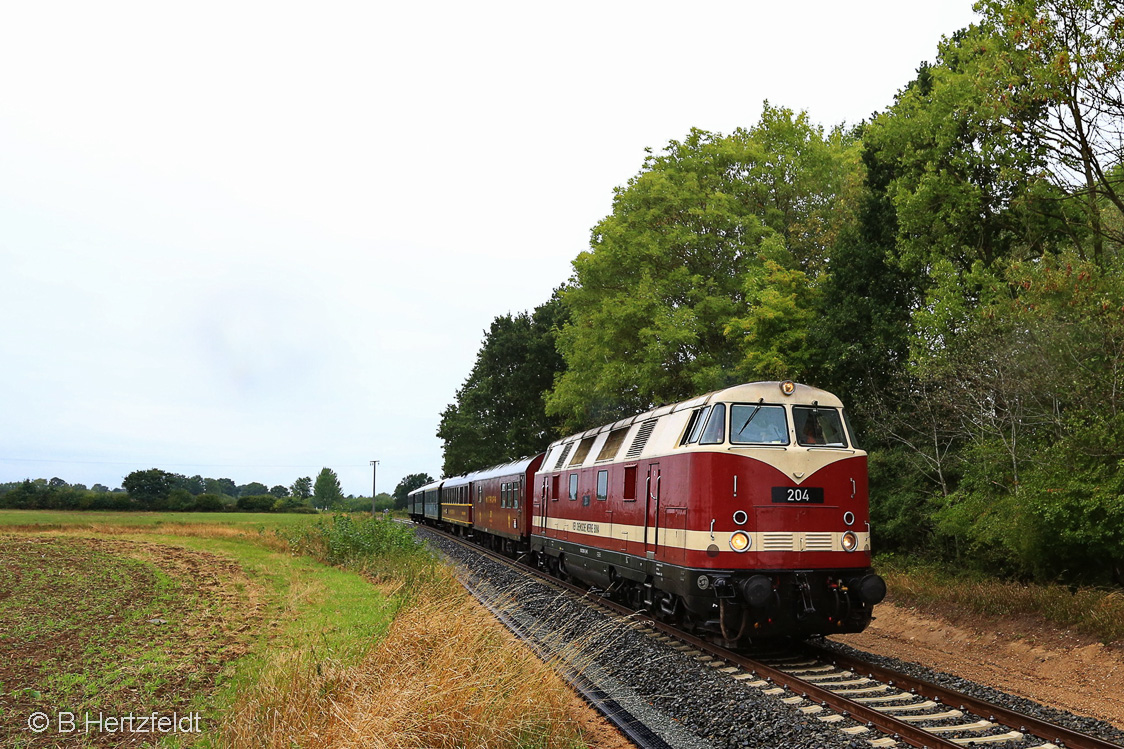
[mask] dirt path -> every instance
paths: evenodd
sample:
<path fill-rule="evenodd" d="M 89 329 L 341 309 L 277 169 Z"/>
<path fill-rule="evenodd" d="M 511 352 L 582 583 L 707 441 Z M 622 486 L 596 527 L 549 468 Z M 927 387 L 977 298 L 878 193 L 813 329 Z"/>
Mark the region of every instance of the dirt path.
<path fill-rule="evenodd" d="M 1124 730 L 1124 652 L 1120 645 L 1107 646 L 1084 636 L 1031 621 L 982 619 L 950 619 L 885 602 L 877 607 L 875 621 L 862 634 L 836 635 L 832 639 L 865 651 L 913 662 L 1080 715 L 1097 718 Z"/>

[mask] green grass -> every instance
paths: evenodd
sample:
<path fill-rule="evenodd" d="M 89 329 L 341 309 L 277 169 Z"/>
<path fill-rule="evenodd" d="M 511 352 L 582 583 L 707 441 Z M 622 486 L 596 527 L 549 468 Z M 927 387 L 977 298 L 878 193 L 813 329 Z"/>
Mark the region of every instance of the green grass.
<path fill-rule="evenodd" d="M 1080 588 L 1053 584 L 1030 584 L 1000 580 L 982 574 L 959 570 L 901 555 L 881 555 L 875 559 L 875 567 L 885 579 L 893 601 L 916 606 L 934 612 L 958 612 L 996 618 L 1021 617 L 1043 621 L 1063 628 L 1072 629 L 1107 644 L 1124 641 L 1124 592 L 1118 589 Z"/>
<path fill-rule="evenodd" d="M 22 528 L 38 528 L 44 530 L 67 528 L 98 528 L 104 526 L 115 526 L 123 529 L 208 524 L 219 524 L 235 528 L 256 529 L 272 529 L 296 527 L 314 522 L 317 516 L 304 514 L 268 513 L 129 512 L 94 511 L 27 510 L 0 509 L 0 533 L 7 526 Z"/>

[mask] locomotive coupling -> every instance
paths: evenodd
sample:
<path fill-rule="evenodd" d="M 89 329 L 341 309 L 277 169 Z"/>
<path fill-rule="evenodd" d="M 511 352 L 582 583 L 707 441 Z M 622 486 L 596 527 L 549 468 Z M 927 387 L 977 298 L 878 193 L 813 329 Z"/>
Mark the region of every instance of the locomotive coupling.
<path fill-rule="evenodd" d="M 848 587 L 851 592 L 857 595 L 860 600 L 866 604 L 872 606 L 881 602 L 885 597 L 887 590 L 884 580 L 877 574 L 871 573 L 848 581 Z"/>

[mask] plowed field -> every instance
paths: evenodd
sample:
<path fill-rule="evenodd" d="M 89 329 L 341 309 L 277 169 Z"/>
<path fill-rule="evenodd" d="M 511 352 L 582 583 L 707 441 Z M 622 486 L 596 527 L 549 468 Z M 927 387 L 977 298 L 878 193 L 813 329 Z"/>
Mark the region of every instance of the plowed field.
<path fill-rule="evenodd" d="M 0 536 L 0 746 L 133 746 L 156 743 L 164 733 L 206 730 L 212 717 L 201 711 L 223 676 L 225 666 L 244 652 L 261 616 L 259 594 L 238 565 L 220 556 L 181 548 L 135 541 L 62 537 Z"/>

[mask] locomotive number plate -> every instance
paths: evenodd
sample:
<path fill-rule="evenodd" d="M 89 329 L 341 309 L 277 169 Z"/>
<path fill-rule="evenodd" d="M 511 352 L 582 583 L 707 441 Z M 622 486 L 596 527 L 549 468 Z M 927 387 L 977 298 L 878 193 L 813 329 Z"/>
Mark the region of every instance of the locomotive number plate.
<path fill-rule="evenodd" d="M 771 497 L 773 503 L 787 503 L 820 504 L 824 503 L 824 489 L 820 487 L 773 487 Z"/>

